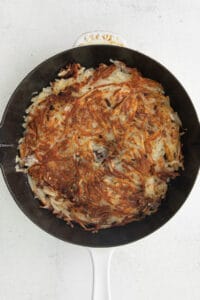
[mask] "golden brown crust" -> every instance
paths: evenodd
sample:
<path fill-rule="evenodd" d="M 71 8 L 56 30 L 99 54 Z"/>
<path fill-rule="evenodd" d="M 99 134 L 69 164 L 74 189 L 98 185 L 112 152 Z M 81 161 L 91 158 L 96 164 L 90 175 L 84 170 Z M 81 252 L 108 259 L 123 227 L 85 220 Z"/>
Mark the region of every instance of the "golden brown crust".
<path fill-rule="evenodd" d="M 95 70 L 85 70 L 78 64 L 73 64 L 60 71 L 61 80 L 52 83 L 51 93 L 42 99 L 37 99 L 30 109 L 26 121 L 26 129 L 24 137 L 19 145 L 20 157 L 20 167 L 27 169 L 29 176 L 34 183 L 36 195 L 41 198 L 37 189 L 44 192 L 43 202 L 47 208 L 51 208 L 56 214 L 67 221 L 75 221 L 86 229 L 96 229 L 125 224 L 134 220 L 140 219 L 156 210 L 166 193 L 168 180 L 178 175 L 177 171 L 182 165 L 182 158 L 179 134 L 180 121 L 170 105 L 168 97 L 164 96 L 162 86 L 155 81 L 142 77 L 136 69 L 128 68 L 120 61 L 109 66 L 102 64 Z"/>

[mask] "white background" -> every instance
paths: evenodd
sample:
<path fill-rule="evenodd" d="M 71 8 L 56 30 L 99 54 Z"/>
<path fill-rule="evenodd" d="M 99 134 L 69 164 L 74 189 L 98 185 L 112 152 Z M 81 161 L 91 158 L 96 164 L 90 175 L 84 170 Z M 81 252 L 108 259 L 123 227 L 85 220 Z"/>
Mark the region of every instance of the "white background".
<path fill-rule="evenodd" d="M 182 83 L 188 92 L 199 114 L 200 104 L 199 100 L 200 88 L 199 78 L 200 58 L 200 39 L 199 35 L 200 21 L 200 1 L 125 0 L 73 0 L 69 1 L 59 0 L 10 1 L 0 0 L 0 111 L 1 115 L 12 92 L 24 76 L 33 68 L 45 59 L 59 52 L 71 47 L 75 39 L 83 32 L 95 30 L 104 30 L 113 31 L 122 35 L 128 42 L 129 46 L 151 56 L 166 66 Z M 54 238 L 42 231 L 29 221 L 18 208 L 10 195 L 0 173 L 0 300 L 65 300 L 89 300 L 91 296 L 92 273 L 91 264 L 87 249 L 68 244 Z M 144 239 L 130 245 L 118 248 L 115 252 L 111 264 L 111 281 L 112 299 L 117 300 L 126 299 L 155 300 L 200 300 L 200 179 L 199 177 L 186 203 L 174 218 L 157 232 Z"/>

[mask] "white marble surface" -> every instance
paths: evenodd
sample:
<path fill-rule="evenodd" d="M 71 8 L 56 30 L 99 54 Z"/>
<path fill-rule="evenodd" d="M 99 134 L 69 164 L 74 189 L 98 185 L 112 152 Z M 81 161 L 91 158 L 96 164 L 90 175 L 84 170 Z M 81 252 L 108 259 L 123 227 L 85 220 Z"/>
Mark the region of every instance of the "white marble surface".
<path fill-rule="evenodd" d="M 149 55 L 166 65 L 183 84 L 194 102 L 196 109 L 200 114 L 199 89 L 200 43 L 199 35 L 200 21 L 200 1 L 172 0 L 165 1 L 157 0 L 116 0 L 75 0 L 71 1 L 57 0 L 24 0 L 12 1 L 0 0 L 0 117 L 11 94 L 21 79 L 34 67 L 46 58 L 71 46 L 78 35 L 85 31 L 98 30 L 109 30 L 121 34 L 128 42 L 131 47 Z M 18 208 L 10 195 L 0 173 L 0 300 L 65 300 L 90 299 L 92 274 L 90 259 L 86 249 L 70 245 L 54 238 L 42 231 L 29 221 Z M 111 279 L 112 299 L 119 300 L 123 299 L 130 300 L 134 299 L 145 300 L 157 299 L 168 300 L 200 300 L 200 286 L 199 282 L 200 274 L 200 179 L 199 177 L 186 203 L 174 218 L 161 229 L 148 237 L 134 244 L 117 249 L 112 259 L 111 272 Z"/>

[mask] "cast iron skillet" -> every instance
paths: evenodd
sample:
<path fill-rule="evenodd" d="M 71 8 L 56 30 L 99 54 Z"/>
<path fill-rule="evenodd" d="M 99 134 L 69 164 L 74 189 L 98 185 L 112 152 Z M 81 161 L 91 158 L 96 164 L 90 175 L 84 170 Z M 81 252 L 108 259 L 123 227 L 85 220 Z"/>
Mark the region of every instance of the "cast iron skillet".
<path fill-rule="evenodd" d="M 107 247 L 121 245 L 135 241 L 151 233 L 162 226 L 175 214 L 185 201 L 193 185 L 199 169 L 200 137 L 200 128 L 198 119 L 192 103 L 184 89 L 174 76 L 164 67 L 157 62 L 147 56 L 132 50 L 122 47 L 106 45 L 91 45 L 68 50 L 54 56 L 42 63 L 26 76 L 16 89 L 9 102 L 4 113 L 0 129 L 0 159 L 2 171 L 9 190 L 17 204 L 30 219 L 42 229 L 56 237 L 65 241 L 84 246 L 99 247 Z M 17 152 L 17 143 L 23 132 L 22 123 L 25 110 L 29 105 L 33 92 L 39 91 L 55 78 L 60 68 L 72 62 L 78 62 L 86 67 L 95 67 L 100 63 L 109 63 L 109 58 L 120 60 L 124 62 L 129 66 L 138 68 L 144 76 L 154 79 L 162 84 L 166 92 L 170 97 L 172 106 L 178 113 L 183 123 L 183 128 L 188 129 L 182 138 L 185 168 L 181 175 L 170 183 L 166 198 L 163 202 L 157 213 L 150 216 L 139 222 L 134 222 L 122 227 L 117 227 L 100 231 L 96 234 L 84 231 L 80 226 L 76 225 L 72 228 L 67 225 L 64 221 L 58 219 L 47 210 L 40 207 L 39 201 L 35 199 L 27 181 L 26 175 L 15 172 L 15 159 Z"/>

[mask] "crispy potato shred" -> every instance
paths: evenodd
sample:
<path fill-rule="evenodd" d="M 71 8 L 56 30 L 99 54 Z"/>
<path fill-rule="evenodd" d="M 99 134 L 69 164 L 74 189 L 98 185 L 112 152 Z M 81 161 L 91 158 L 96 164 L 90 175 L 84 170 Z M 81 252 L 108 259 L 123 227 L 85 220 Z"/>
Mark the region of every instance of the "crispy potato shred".
<path fill-rule="evenodd" d="M 78 64 L 71 64 L 59 72 L 58 77 L 52 84 L 32 99 L 32 103 L 27 110 L 24 125 L 24 135 L 19 142 L 19 155 L 17 159 L 17 170 L 27 173 L 30 185 L 35 195 L 42 203 L 44 208 L 48 209 L 71 225 L 75 222 L 81 225 L 84 229 L 94 231 L 124 224 L 141 219 L 157 210 L 167 191 L 167 183 L 178 175 L 179 168 L 183 168 L 183 157 L 181 152 L 180 133 L 181 122 L 177 114 L 170 105 L 170 100 L 164 93 L 163 87 L 157 82 L 142 76 L 137 69 L 128 67 L 120 61 L 111 61 L 110 65 L 101 64 L 95 69 L 87 69 Z"/>

